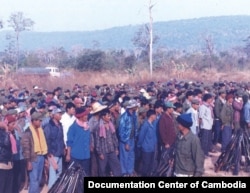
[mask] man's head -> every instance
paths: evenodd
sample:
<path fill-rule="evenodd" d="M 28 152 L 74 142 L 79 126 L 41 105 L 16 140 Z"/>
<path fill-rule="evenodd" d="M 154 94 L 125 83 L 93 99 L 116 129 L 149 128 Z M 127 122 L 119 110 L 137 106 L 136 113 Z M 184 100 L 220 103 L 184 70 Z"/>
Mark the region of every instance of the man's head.
<path fill-rule="evenodd" d="M 70 115 L 75 115 L 75 109 L 76 107 L 74 103 L 72 102 L 70 102 L 66 104 L 66 109 L 65 107 L 66 112 Z"/>
<path fill-rule="evenodd" d="M 80 120 L 81 121 L 86 122 L 88 120 L 89 110 L 85 107 L 78 107 L 80 108 L 76 108 L 75 112 L 77 112 L 75 114 L 76 118 Z"/>
<path fill-rule="evenodd" d="M 62 110 L 59 108 L 55 108 L 51 111 L 51 115 L 54 120 L 59 121 L 61 120 L 62 114 Z"/>
<path fill-rule="evenodd" d="M 155 110 L 151 109 L 149 109 L 146 114 L 147 118 L 150 122 L 153 122 L 156 118 L 156 114 Z"/>
<path fill-rule="evenodd" d="M 213 101 L 213 97 L 210 93 L 206 93 L 205 95 L 204 93 L 203 100 L 203 101 L 207 103 L 211 103 Z"/>
<path fill-rule="evenodd" d="M 37 128 L 41 127 L 41 123 L 43 119 L 43 114 L 39 112 L 36 112 L 36 111 L 32 113 L 31 116 L 31 121 L 34 127 Z"/>
<path fill-rule="evenodd" d="M 182 130 L 186 129 L 190 130 L 190 126 L 191 127 L 193 123 L 191 115 L 191 113 L 184 113 L 180 115 L 179 115 L 176 120 L 177 120 L 178 124 L 178 127 L 180 131 L 184 131 Z"/>
<path fill-rule="evenodd" d="M 175 107 L 172 102 L 168 102 L 170 101 L 166 102 L 165 101 L 163 108 L 164 111 L 170 114 L 173 113 Z"/>
<path fill-rule="evenodd" d="M 128 110 L 135 111 L 138 109 L 139 105 L 139 104 L 135 99 L 131 99 L 128 101 L 128 105 L 126 107 Z"/>
<path fill-rule="evenodd" d="M 199 100 L 194 98 L 193 100 L 192 98 L 191 105 L 193 108 L 193 109 L 197 110 L 199 107 L 200 101 Z"/>

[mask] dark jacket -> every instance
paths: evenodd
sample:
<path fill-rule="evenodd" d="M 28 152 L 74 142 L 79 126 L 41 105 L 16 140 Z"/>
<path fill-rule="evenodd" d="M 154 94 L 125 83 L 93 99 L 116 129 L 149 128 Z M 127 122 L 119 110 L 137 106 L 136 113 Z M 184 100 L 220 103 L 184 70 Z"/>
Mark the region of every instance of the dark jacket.
<path fill-rule="evenodd" d="M 31 161 L 32 162 L 36 160 L 37 159 L 37 155 L 34 151 L 34 143 L 33 139 L 32 134 L 29 128 L 27 129 L 26 129 L 21 140 L 22 150 L 23 152 L 22 153 L 24 157 L 27 161 Z"/>
<path fill-rule="evenodd" d="M 230 105 L 226 103 L 227 104 L 224 104 L 220 114 L 221 122 L 222 120 L 222 125 L 231 126 L 232 128 L 233 122 L 233 109 L 232 105 Z"/>
<path fill-rule="evenodd" d="M 224 104 L 223 103 L 219 97 L 215 100 L 214 107 L 214 113 L 215 119 L 217 119 L 221 120 L 221 111 L 223 107 Z"/>
<path fill-rule="evenodd" d="M 0 129 L 0 162 L 6 163 L 10 161 L 12 161 L 12 152 L 10 139 L 9 135 L 4 129 Z"/>
<path fill-rule="evenodd" d="M 172 117 L 168 116 L 165 112 L 161 115 L 159 122 L 159 131 L 162 144 L 164 147 L 167 144 L 171 145 L 170 146 L 175 142 L 176 136 L 176 132 L 175 128 L 174 117 Z"/>
<path fill-rule="evenodd" d="M 48 124 L 46 124 L 44 128 L 44 132 L 48 148 L 48 153 L 53 155 L 54 156 L 59 157 L 63 156 L 64 152 L 65 144 L 64 145 L 63 129 L 61 124 L 59 121 L 59 126 L 56 125 L 52 119 L 50 119 Z"/>

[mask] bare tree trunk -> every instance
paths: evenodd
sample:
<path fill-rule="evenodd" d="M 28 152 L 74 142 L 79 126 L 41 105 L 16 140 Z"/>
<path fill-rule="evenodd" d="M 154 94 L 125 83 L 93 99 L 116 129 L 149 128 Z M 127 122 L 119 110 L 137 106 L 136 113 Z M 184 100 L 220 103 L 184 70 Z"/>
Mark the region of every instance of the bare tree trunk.
<path fill-rule="evenodd" d="M 206 48 L 209 55 L 210 61 L 209 60 L 210 69 L 214 66 L 213 63 L 213 59 L 214 45 L 212 39 L 212 38 L 213 37 L 209 36 L 205 38 L 206 44 Z"/>
<path fill-rule="evenodd" d="M 19 32 L 17 32 L 16 35 L 16 64 L 15 68 L 16 72 L 18 71 L 19 59 Z"/>
<path fill-rule="evenodd" d="M 149 0 L 149 17 L 150 21 L 149 26 L 149 34 L 150 38 L 149 47 L 149 57 L 150 71 L 150 75 L 152 79 L 153 71 L 153 57 L 152 59 L 153 51 L 153 24 L 152 11 L 153 5 L 151 4 L 151 0 Z"/>

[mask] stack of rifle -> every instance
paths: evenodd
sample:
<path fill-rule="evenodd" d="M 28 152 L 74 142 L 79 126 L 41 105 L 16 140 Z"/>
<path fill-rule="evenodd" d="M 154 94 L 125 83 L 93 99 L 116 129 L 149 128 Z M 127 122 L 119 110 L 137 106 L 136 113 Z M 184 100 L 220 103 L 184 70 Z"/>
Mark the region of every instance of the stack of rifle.
<path fill-rule="evenodd" d="M 249 131 L 244 129 L 240 129 L 232 135 L 232 138 L 225 151 L 222 152 L 215 164 L 215 172 L 221 171 L 225 171 L 227 172 L 231 170 L 233 170 L 233 175 L 238 175 L 241 166 L 243 166 L 245 171 L 248 172 L 250 167 L 250 138 Z"/>
<path fill-rule="evenodd" d="M 62 173 L 58 180 L 56 182 L 48 192 L 49 193 L 83 193 L 84 191 L 83 185 L 84 183 L 84 177 L 86 177 L 86 175 L 82 167 L 78 164 L 74 162 L 72 162 L 68 167 L 64 173 Z"/>

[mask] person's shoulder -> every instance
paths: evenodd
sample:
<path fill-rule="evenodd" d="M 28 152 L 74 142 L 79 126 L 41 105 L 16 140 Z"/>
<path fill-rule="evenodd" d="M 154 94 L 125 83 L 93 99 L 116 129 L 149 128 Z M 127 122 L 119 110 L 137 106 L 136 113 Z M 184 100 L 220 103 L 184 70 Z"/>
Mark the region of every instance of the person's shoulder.
<path fill-rule="evenodd" d="M 26 138 L 31 136 L 32 134 L 30 128 L 28 127 L 23 133 L 23 138 Z"/>
<path fill-rule="evenodd" d="M 63 113 L 61 118 L 65 118 L 67 115 L 67 113 L 65 112 Z"/>
<path fill-rule="evenodd" d="M 190 138 L 193 142 L 198 143 L 200 143 L 200 138 L 196 135 L 193 133 L 192 132 L 190 129 Z"/>

